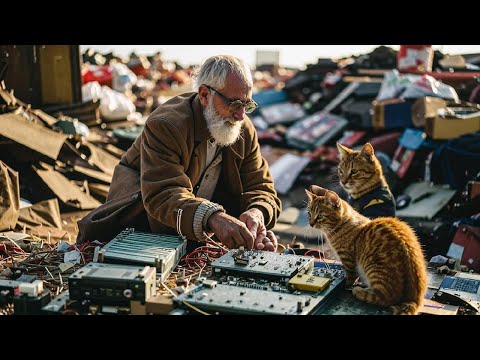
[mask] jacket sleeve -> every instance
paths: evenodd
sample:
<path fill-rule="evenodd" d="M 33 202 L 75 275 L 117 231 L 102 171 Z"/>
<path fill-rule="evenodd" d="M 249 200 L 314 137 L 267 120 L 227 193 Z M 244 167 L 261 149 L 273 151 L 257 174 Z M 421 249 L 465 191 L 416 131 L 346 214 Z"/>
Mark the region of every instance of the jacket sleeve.
<path fill-rule="evenodd" d="M 185 136 L 170 120 L 156 118 L 147 121 L 142 135 L 142 145 L 140 152 L 141 172 L 140 176 L 142 196 L 145 208 L 149 215 L 165 226 L 172 228 L 189 239 L 196 239 L 193 228 L 193 220 L 196 209 L 205 199 L 193 197 L 191 180 L 186 173 L 185 164 L 192 149 L 189 149 Z M 180 223 L 176 224 L 178 219 Z"/>
<path fill-rule="evenodd" d="M 253 207 L 260 209 L 264 213 L 265 226 L 269 229 L 274 227 L 281 211 L 281 202 L 274 187 L 273 179 L 269 170 L 268 164 L 261 154 L 256 131 L 253 125 L 250 121 L 246 121 L 244 129 L 245 145 L 245 156 L 240 169 L 240 174 L 243 188 L 243 192 L 240 198 L 240 204 L 241 208 L 247 210 Z"/>

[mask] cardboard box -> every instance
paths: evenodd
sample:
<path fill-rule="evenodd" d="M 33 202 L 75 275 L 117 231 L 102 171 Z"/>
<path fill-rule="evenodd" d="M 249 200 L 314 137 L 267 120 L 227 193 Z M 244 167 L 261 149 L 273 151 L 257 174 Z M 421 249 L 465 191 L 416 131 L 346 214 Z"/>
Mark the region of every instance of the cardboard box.
<path fill-rule="evenodd" d="M 480 111 L 469 115 L 462 115 L 442 117 L 438 115 L 434 117 L 426 119 L 425 130 L 429 137 L 436 140 L 448 139 L 455 138 L 462 135 L 475 132 L 480 131 Z"/>
<path fill-rule="evenodd" d="M 373 114 L 372 119 L 372 127 L 375 129 L 404 128 L 409 127 L 413 127 L 412 118 L 412 102 L 402 99 L 396 98 L 394 99 L 390 99 L 378 101 L 374 100 L 372 103 Z"/>
<path fill-rule="evenodd" d="M 447 107 L 447 101 L 441 98 L 427 96 L 419 99 L 415 101 L 412 107 L 412 118 L 413 124 L 417 127 L 424 127 L 425 125 L 426 118 L 430 118 L 436 116 L 438 109 Z"/>

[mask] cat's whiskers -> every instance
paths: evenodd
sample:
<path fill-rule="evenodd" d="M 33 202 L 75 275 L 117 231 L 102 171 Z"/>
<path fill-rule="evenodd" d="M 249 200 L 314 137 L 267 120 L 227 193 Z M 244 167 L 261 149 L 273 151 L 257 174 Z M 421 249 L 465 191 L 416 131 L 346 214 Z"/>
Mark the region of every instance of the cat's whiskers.
<path fill-rule="evenodd" d="M 317 245 L 320 249 L 321 250 L 321 254 L 323 254 L 323 256 L 320 256 L 320 258 L 324 263 L 327 269 L 330 270 L 330 266 L 329 265 L 326 261 L 325 259 L 324 244 L 324 237 L 322 236 L 321 248 L 320 245 L 320 233 L 317 233 Z"/>

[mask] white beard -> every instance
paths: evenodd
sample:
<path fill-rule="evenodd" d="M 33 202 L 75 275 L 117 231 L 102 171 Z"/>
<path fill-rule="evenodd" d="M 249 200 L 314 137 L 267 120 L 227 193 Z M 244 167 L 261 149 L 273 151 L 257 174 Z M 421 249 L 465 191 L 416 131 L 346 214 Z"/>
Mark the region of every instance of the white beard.
<path fill-rule="evenodd" d="M 244 121 L 237 121 L 232 117 L 226 118 L 222 118 L 214 108 L 213 103 L 213 98 L 210 98 L 207 106 L 204 110 L 204 116 L 206 120 L 207 126 L 211 134 L 216 141 L 218 145 L 223 146 L 228 146 L 233 144 L 239 139 L 241 131 Z M 235 123 L 232 126 L 230 122 Z"/>

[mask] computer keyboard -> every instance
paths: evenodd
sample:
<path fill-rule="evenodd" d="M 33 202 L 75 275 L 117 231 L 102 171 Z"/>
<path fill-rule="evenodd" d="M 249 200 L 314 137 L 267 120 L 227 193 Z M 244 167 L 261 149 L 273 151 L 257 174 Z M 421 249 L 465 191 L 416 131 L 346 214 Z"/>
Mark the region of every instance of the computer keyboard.
<path fill-rule="evenodd" d="M 477 293 L 479 286 L 480 281 L 471 279 L 464 279 L 460 278 L 456 280 L 455 279 L 453 286 L 455 288 L 461 291 L 463 291 L 473 293 Z"/>
<path fill-rule="evenodd" d="M 442 288 L 465 292 L 473 294 L 477 294 L 480 286 L 480 280 L 471 279 L 455 277 L 451 277 L 447 276 L 443 280 L 441 287 Z"/>

